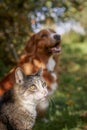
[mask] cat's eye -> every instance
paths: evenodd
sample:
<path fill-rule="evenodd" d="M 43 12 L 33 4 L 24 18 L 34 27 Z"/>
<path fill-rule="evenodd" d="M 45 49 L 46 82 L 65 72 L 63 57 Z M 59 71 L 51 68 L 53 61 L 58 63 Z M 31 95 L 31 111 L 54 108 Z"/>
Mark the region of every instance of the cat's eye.
<path fill-rule="evenodd" d="M 44 83 L 43 81 L 43 87 L 46 87 L 47 86 L 45 81 Z"/>
<path fill-rule="evenodd" d="M 35 85 L 31 85 L 30 88 L 31 91 L 35 91 L 36 90 L 36 86 Z"/>

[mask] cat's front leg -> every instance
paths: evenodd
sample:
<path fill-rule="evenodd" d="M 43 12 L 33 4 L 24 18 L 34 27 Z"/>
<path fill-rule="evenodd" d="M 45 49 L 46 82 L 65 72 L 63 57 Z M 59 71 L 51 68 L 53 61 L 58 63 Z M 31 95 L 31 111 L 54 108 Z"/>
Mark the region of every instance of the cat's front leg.
<path fill-rule="evenodd" d="M 26 112 L 25 115 L 22 111 L 22 114 L 17 117 L 13 122 L 15 123 L 12 123 L 13 125 L 12 124 L 13 128 L 14 128 L 18 130 L 32 130 L 33 125 L 34 123 L 34 119 L 33 119 L 29 117 L 29 120 L 27 116 L 26 117 Z M 21 116 L 23 113 L 24 116 Z M 0 130 L 1 130 L 1 129 L 0 128 Z"/>
<path fill-rule="evenodd" d="M 1 122 L 0 123 L 0 130 L 7 130 L 6 126 Z"/>

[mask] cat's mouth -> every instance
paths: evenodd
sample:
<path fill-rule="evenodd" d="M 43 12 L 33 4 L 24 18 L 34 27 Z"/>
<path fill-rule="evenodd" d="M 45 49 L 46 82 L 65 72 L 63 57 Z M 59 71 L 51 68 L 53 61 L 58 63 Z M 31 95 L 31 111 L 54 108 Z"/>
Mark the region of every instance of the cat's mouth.
<path fill-rule="evenodd" d="M 48 99 L 47 98 L 46 96 L 43 98 L 39 99 L 39 102 L 43 102 Z"/>

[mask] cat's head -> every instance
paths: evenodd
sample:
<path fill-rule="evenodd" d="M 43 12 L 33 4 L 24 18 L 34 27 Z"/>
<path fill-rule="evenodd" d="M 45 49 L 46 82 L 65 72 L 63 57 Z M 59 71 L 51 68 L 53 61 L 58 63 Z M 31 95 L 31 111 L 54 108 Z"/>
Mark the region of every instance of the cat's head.
<path fill-rule="evenodd" d="M 40 102 L 46 99 L 48 93 L 47 88 L 46 82 L 45 81 L 42 76 L 42 69 L 40 68 L 35 74 L 29 75 L 25 75 L 23 71 L 20 67 L 18 67 L 15 72 L 15 80 L 18 87 L 17 92 L 18 97 L 22 100 L 27 103 L 30 102 L 28 103 L 36 104 L 36 105 Z"/>

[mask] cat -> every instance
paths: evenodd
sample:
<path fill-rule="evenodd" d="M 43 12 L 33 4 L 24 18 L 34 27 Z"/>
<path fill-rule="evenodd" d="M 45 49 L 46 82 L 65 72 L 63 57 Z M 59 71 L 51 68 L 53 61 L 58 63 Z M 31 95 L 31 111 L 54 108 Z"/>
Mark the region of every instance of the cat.
<path fill-rule="evenodd" d="M 6 92 L 2 98 L 2 99 L 0 103 L 0 130 L 31 130 L 35 123 L 35 121 L 37 114 L 36 108 L 39 103 L 45 101 L 48 94 L 47 86 L 45 81 L 44 80 L 42 76 L 42 69 L 40 68 L 37 73 L 30 75 L 25 75 L 23 71 L 19 66 L 15 71 L 15 79 L 16 83 L 12 89 Z"/>

